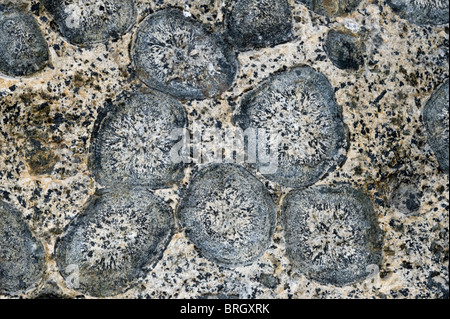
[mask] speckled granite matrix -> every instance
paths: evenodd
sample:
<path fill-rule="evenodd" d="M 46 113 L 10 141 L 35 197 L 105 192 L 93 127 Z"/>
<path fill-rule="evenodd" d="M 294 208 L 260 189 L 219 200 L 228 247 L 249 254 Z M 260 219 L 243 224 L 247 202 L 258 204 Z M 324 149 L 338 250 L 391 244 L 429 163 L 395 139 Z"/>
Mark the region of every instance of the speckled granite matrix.
<path fill-rule="evenodd" d="M 22 0 L 21 10 L 33 18 L 47 45 L 49 54 L 47 65 L 36 64 L 16 74 L 5 69 L 2 59 L 15 50 L 4 53 L 4 44 L 0 52 L 0 197 L 2 214 L 11 210 L 19 212 L 24 223 L 12 228 L 2 225 L 2 230 L 24 228 L 24 241 L 38 240 L 37 255 L 45 259 L 45 265 L 36 263 L 38 277 L 33 284 L 0 284 L 1 298 L 36 297 L 89 298 L 96 295 L 110 295 L 120 298 L 448 298 L 449 284 L 448 266 L 449 262 L 449 174 L 442 169 L 423 122 L 423 111 L 431 97 L 449 77 L 449 16 L 441 13 L 449 4 L 443 0 L 416 0 L 408 2 L 398 0 L 326 1 L 289 0 L 292 25 L 281 23 L 292 30 L 288 36 L 269 40 L 256 37 L 251 48 L 233 41 L 233 33 L 227 32 L 234 7 L 228 0 L 136 0 L 135 20 L 130 26 L 127 20 L 118 32 L 101 34 L 80 45 L 80 33 L 73 39 L 61 29 L 61 23 L 42 3 L 55 1 Z M 138 190 L 154 194 L 169 211 L 174 222 L 159 260 L 148 267 L 135 267 L 123 290 L 93 282 L 92 289 L 76 289 L 62 272 L 57 247 L 86 212 L 93 199 L 106 193 L 90 168 L 91 139 L 98 116 L 123 93 L 148 90 L 130 55 L 139 28 L 148 16 L 169 7 L 180 8 L 184 17 L 203 23 L 207 33 L 222 38 L 236 57 L 235 75 L 227 77 L 218 89 L 203 86 L 202 77 L 208 74 L 193 72 L 184 84 L 197 83 L 203 91 L 195 96 L 178 96 L 187 116 L 187 127 L 194 131 L 214 127 L 224 130 L 236 128 L 234 118 L 239 113 L 243 97 L 273 75 L 306 65 L 323 74 L 332 86 L 335 100 L 342 110 L 342 119 L 348 131 L 348 145 L 345 162 L 315 183 L 314 187 L 351 187 L 364 193 L 372 203 L 377 225 L 383 235 L 380 266 L 366 269 L 366 273 L 355 282 L 343 285 L 316 280 L 295 265 L 289 257 L 283 225 L 283 203 L 291 190 L 256 172 L 250 171 L 266 187 L 277 210 L 277 218 L 270 243 L 251 265 L 227 267 L 207 258 L 189 238 L 177 217 L 178 208 L 194 175 L 206 166 L 191 162 L 180 181 L 167 188 Z M 124 237 L 107 246 L 123 242 L 119 250 L 105 250 L 104 254 L 127 261 L 126 266 L 149 261 L 155 254 L 143 255 L 140 249 L 152 252 L 151 244 L 133 237 Z M 357 67 L 346 68 L 338 63 L 346 60 L 346 47 L 340 48 L 331 60 L 328 56 L 327 41 L 331 31 L 343 34 L 359 51 Z M 99 269 L 107 269 L 116 281 L 122 265 L 107 268 L 99 245 L 93 242 L 90 262 L 98 260 Z M 169 65 L 160 60 L 156 65 L 183 67 L 182 59 L 199 57 L 187 44 L 176 42 L 185 53 L 171 57 Z M 132 224 L 139 216 L 131 218 L 112 216 L 105 212 L 116 223 L 126 220 L 122 228 L 115 223 L 109 232 L 116 235 L 117 229 L 128 236 L 139 230 Z M 28 58 L 46 49 L 25 37 L 13 42 L 20 51 L 22 43 L 28 43 Z M 0 238 L 0 264 L 15 253 L 5 249 L 5 238 Z M 135 253 L 126 244 L 139 242 L 139 261 L 126 259 Z M 120 196 L 127 196 L 132 187 L 118 185 Z M 104 244 L 108 240 L 106 227 L 105 236 L 88 234 Z M 414 15 L 414 7 L 429 11 L 429 16 Z M 279 25 L 278 15 L 274 15 L 270 25 Z M 264 16 L 264 10 L 253 9 L 252 14 Z M 176 95 L 165 87 L 165 82 L 157 89 Z M 449 122 L 444 107 L 441 120 Z M 10 41 L 1 33 L 0 44 Z M 115 8 L 113 3 L 98 7 L 106 8 Z M 9 26 L 0 21 L 0 29 Z M 195 67 L 204 68 L 201 60 Z M 41 244 L 45 253 L 38 253 Z M 0 1 L 9 6 L 11 1 Z M 140 197 L 135 192 L 130 198 Z"/>

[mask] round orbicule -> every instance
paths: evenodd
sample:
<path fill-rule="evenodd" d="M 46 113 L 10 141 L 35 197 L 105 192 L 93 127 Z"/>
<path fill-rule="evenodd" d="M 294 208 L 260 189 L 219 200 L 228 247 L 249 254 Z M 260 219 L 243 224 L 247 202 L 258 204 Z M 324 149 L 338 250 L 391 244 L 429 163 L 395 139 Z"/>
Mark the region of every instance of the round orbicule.
<path fill-rule="evenodd" d="M 335 66 L 341 69 L 357 70 L 364 64 L 364 60 L 362 54 L 362 47 L 358 40 L 358 38 L 350 34 L 344 33 L 334 30 L 330 30 L 328 33 L 326 42 L 324 48 L 329 58 Z"/>
<path fill-rule="evenodd" d="M 396 14 L 405 19 L 417 25 L 437 25 L 449 23 L 449 0 L 386 0 Z"/>
<path fill-rule="evenodd" d="M 122 94 L 116 101 L 107 106 L 97 119 L 92 136 L 89 162 L 91 170 L 97 182 L 103 186 L 113 188 L 118 184 L 123 184 L 131 187 L 138 186 L 148 187 L 154 189 L 169 188 L 184 177 L 184 170 L 187 164 L 175 160 L 170 153 L 177 143 L 182 139 L 182 135 L 178 135 L 177 130 L 184 130 L 187 126 L 187 117 L 184 108 L 179 101 L 168 95 L 158 92 L 147 91 Z"/>
<path fill-rule="evenodd" d="M 250 131 L 257 132 L 258 138 L 257 146 L 256 167 L 265 177 L 286 187 L 299 187 L 310 186 L 341 165 L 346 158 L 347 144 L 347 131 L 343 121 L 340 107 L 336 103 L 332 86 L 324 75 L 307 66 L 303 66 L 273 75 L 254 90 L 243 96 L 241 107 L 234 119 L 237 124 L 246 132 Z M 251 148 L 247 148 L 248 158 L 254 157 Z M 270 145 L 270 154 L 266 150 Z M 262 130 L 265 136 L 261 135 Z"/>
<path fill-rule="evenodd" d="M 431 97 L 426 104 L 422 113 L 423 122 L 426 129 L 428 141 L 442 169 L 445 173 L 449 174 L 449 80 L 447 79 Z"/>
<path fill-rule="evenodd" d="M 282 220 L 286 243 L 286 252 L 293 265 L 309 278 L 324 284 L 343 286 L 363 280 L 376 269 L 380 269 L 382 258 L 382 236 L 371 201 L 365 194 L 352 188 L 344 186 L 333 188 L 325 186 L 320 186 L 292 191 L 285 198 L 282 207 Z"/>
<path fill-rule="evenodd" d="M 249 50 L 255 48 L 261 48 L 275 45 L 290 41 L 293 35 L 292 33 L 293 25 L 291 8 L 288 0 L 239 0 L 236 3 L 228 20 L 228 37 L 230 42 L 241 50 Z"/>
<path fill-rule="evenodd" d="M 201 170 L 194 176 L 181 204 L 179 210 L 178 215 L 188 237 L 200 251 L 202 255 L 220 265 L 227 267 L 249 266 L 260 257 L 270 245 L 276 221 L 276 208 L 268 191 L 263 184 L 242 167 L 234 164 L 213 164 Z"/>
<path fill-rule="evenodd" d="M 171 8 L 159 11 L 147 17 L 139 26 L 132 45 L 131 56 L 139 78 L 143 82 L 150 87 L 170 94 L 181 100 L 202 99 L 217 97 L 231 86 L 234 81 L 238 68 L 238 64 L 235 53 L 222 39 L 219 35 L 210 33 L 205 26 L 191 18 L 184 16 L 181 10 Z"/>
<path fill-rule="evenodd" d="M 111 40 L 117 39 L 131 29 L 137 18 L 137 11 L 135 5 L 135 0 L 43 0 L 44 6 L 53 17 L 59 28 L 62 35 L 71 43 L 77 45 L 87 45 L 107 42 Z"/>
<path fill-rule="evenodd" d="M 14 77 L 29 76 L 43 69 L 47 66 L 50 57 L 47 43 L 43 36 L 38 24 L 32 15 L 11 3 L 0 4 L 0 73 Z"/>
<path fill-rule="evenodd" d="M 20 212 L 8 204 L 0 201 L 0 294 L 20 294 L 36 287 L 43 277 L 46 269 L 45 262 L 45 251 L 43 246 L 33 235 L 23 219 Z"/>
<path fill-rule="evenodd" d="M 107 193 L 91 199 L 85 211 L 67 227 L 63 237 L 59 239 L 56 245 L 56 257 L 58 268 L 64 279 L 67 287 L 95 297 L 106 297 L 119 294 L 126 290 L 136 279 L 146 275 L 146 271 L 153 267 L 162 256 L 173 234 L 174 223 L 172 210 L 164 204 L 162 200 L 145 190 L 141 189 L 118 189 L 113 193 Z"/>
<path fill-rule="evenodd" d="M 344 16 L 349 14 L 357 8 L 361 0 L 296 0 L 296 2 L 304 5 L 310 10 L 318 14 L 328 17 L 327 18 Z"/>

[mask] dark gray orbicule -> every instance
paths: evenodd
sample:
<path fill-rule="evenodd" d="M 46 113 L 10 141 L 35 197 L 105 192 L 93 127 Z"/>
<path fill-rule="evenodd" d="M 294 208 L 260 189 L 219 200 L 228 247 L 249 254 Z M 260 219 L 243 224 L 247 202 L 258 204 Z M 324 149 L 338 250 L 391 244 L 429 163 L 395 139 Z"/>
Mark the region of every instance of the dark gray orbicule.
<path fill-rule="evenodd" d="M 32 234 L 22 217 L 21 213 L 9 205 L 0 201 L 0 294 L 18 294 L 32 288 L 37 285 L 44 275 L 45 269 L 45 251 L 43 246 Z"/>
<path fill-rule="evenodd" d="M 358 41 L 357 37 L 349 34 L 344 33 L 334 30 L 330 30 L 328 33 L 326 43 L 324 48 L 329 58 L 336 67 L 343 69 L 358 70 L 364 63 L 362 54 L 361 45 Z"/>
<path fill-rule="evenodd" d="M 315 13 L 329 17 L 344 16 L 352 12 L 359 4 L 362 0 L 296 0 L 296 2 L 304 4 L 307 8 L 315 12 Z"/>
<path fill-rule="evenodd" d="M 346 128 L 343 122 L 340 108 L 335 101 L 334 90 L 325 76 L 309 67 L 304 66 L 274 75 L 264 82 L 256 89 L 243 97 L 240 112 L 234 119 L 243 130 L 252 129 L 263 129 L 267 131 L 268 137 L 278 137 L 278 148 L 273 145 L 272 150 L 279 162 L 275 171 L 266 173 L 262 170 L 266 165 L 258 151 L 256 161 L 256 167 L 269 179 L 288 187 L 302 187 L 314 184 L 328 173 L 342 164 L 346 158 L 347 140 Z"/>
<path fill-rule="evenodd" d="M 449 22 L 449 0 L 386 0 L 396 14 L 405 19 L 417 25 L 435 25 L 444 24 Z"/>
<path fill-rule="evenodd" d="M 185 163 L 175 163 L 170 155 L 172 149 L 182 138 L 173 136 L 175 129 L 182 129 L 187 127 L 187 117 L 183 106 L 175 98 L 159 92 L 137 92 L 123 94 L 118 100 L 106 107 L 97 120 L 92 136 L 89 162 L 90 168 L 96 179 L 102 186 L 114 188 L 118 184 L 123 184 L 131 187 L 138 186 L 143 186 L 155 189 L 171 187 L 175 183 L 182 179 L 184 175 Z"/>
<path fill-rule="evenodd" d="M 380 268 L 382 257 L 382 237 L 371 201 L 365 194 L 348 187 L 333 188 L 321 186 L 306 189 L 293 191 L 286 196 L 282 208 L 282 220 L 285 234 L 287 255 L 294 265 L 309 278 L 324 284 L 329 284 L 340 286 L 363 280 L 373 271 Z"/>
<path fill-rule="evenodd" d="M 179 218 L 189 238 L 205 257 L 221 265 L 228 267 L 246 266 L 258 259 L 270 245 L 276 221 L 276 208 L 269 193 L 263 184 L 242 167 L 232 164 L 215 164 L 207 167 L 196 174 L 193 178 L 179 209 Z"/>
<path fill-rule="evenodd" d="M 48 46 L 37 23 L 32 15 L 11 4 L 0 4 L 0 73 L 14 77 L 31 75 L 43 69 L 49 63 L 49 55 Z"/>
<path fill-rule="evenodd" d="M 62 35 L 70 42 L 77 45 L 85 45 L 105 42 L 118 38 L 129 30 L 135 22 L 137 17 L 137 13 L 134 0 L 43 0 L 43 4 L 53 17 L 59 28 Z"/>
<path fill-rule="evenodd" d="M 180 99 L 202 99 L 216 97 L 229 88 L 235 79 L 238 67 L 238 63 L 234 52 L 219 36 L 209 33 L 205 26 L 191 18 L 185 17 L 179 9 L 165 9 L 149 16 L 141 23 L 135 36 L 131 51 L 131 55 L 139 78 L 150 87 L 170 94 Z"/>
<path fill-rule="evenodd" d="M 57 262 L 60 272 L 63 276 L 68 287 L 93 296 L 103 297 L 116 295 L 122 292 L 137 278 L 145 275 L 145 271 L 154 266 L 161 257 L 173 234 L 174 223 L 172 211 L 158 198 L 147 191 L 136 189 L 117 189 L 115 193 L 107 193 L 98 198 L 92 199 L 85 212 L 72 222 L 68 227 L 63 237 L 57 242 L 56 249 Z M 72 276 L 78 276 L 78 283 Z"/>
<path fill-rule="evenodd" d="M 291 8 L 287 0 L 239 0 L 235 5 L 228 20 L 228 36 L 231 43 L 241 50 L 247 50 L 275 45 L 289 41 L 292 37 L 292 27 L 293 29 Z"/>
<path fill-rule="evenodd" d="M 449 80 L 447 80 L 436 92 L 435 91 L 425 106 L 422 114 L 424 126 L 425 126 L 428 138 L 428 142 L 434 152 L 443 171 L 449 174 Z"/>

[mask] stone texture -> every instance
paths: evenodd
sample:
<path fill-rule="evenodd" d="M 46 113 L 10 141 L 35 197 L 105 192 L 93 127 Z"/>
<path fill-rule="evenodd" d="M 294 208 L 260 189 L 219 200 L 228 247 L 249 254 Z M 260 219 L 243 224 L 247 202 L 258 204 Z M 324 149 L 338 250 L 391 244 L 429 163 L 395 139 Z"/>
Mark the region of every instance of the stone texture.
<path fill-rule="evenodd" d="M 346 130 L 342 117 L 341 110 L 335 100 L 333 89 L 325 76 L 309 67 L 305 66 L 274 75 L 253 91 L 243 97 L 240 112 L 235 121 L 245 130 L 249 128 L 262 128 L 279 137 L 279 143 L 277 151 L 277 169 L 264 175 L 270 179 L 288 187 L 299 187 L 312 185 L 329 172 L 334 170 L 342 164 L 345 159 L 347 144 Z M 267 164 L 260 158 L 264 156 L 258 152 L 256 166 L 260 169 Z"/>
<path fill-rule="evenodd" d="M 181 104 L 170 96 L 157 92 L 133 93 L 124 93 L 117 101 L 106 106 L 102 114 L 98 117 L 91 141 L 90 167 L 97 180 L 101 185 L 113 189 L 119 184 L 124 184 L 132 187 L 137 186 L 145 186 L 153 188 L 167 188 L 183 178 L 185 165 L 183 163 L 173 164 L 170 153 L 175 144 L 179 142 L 179 137 L 172 138 L 174 130 L 186 128 L 187 124 L 186 112 Z"/>
<path fill-rule="evenodd" d="M 132 276 L 119 282 L 116 290 L 105 284 L 100 292 L 98 277 L 87 281 L 91 288 L 72 289 L 73 272 L 66 273 L 58 254 L 60 243 L 68 238 L 68 226 L 85 217 L 86 208 L 96 198 L 105 198 L 105 191 L 143 198 L 133 203 L 147 202 L 155 195 L 174 213 L 186 198 L 185 192 L 204 163 L 194 161 L 186 168 L 183 178 L 165 188 L 155 189 L 147 186 L 139 193 L 122 183 L 107 186 L 101 184 L 90 164 L 91 147 L 95 139 L 94 129 L 106 106 L 112 105 L 128 92 L 146 92 L 147 88 L 139 78 L 130 55 L 137 29 L 148 16 L 174 6 L 206 28 L 214 36 L 227 35 L 229 0 L 136 0 L 136 22 L 130 30 L 101 43 L 73 45 L 64 37 L 50 12 L 37 0 L 2 0 L 1 4 L 13 2 L 34 19 L 48 46 L 50 64 L 29 76 L 0 75 L 0 201 L 16 209 L 34 237 L 45 249 L 44 273 L 40 273 L 23 288 L 0 292 L 0 298 L 97 298 L 111 293 L 116 298 L 278 298 L 415 299 L 448 298 L 449 181 L 431 145 L 423 115 L 428 103 L 449 76 L 448 23 L 419 25 L 401 17 L 385 1 L 369 0 L 335 14 L 316 14 L 299 1 L 289 0 L 292 17 L 292 38 L 287 42 L 241 51 L 228 44 L 238 66 L 231 85 L 215 97 L 200 99 L 181 99 L 190 132 L 212 128 L 234 132 L 240 128 L 232 120 L 239 113 L 244 96 L 278 74 L 306 65 L 323 75 L 328 81 L 348 132 L 347 161 L 301 191 L 319 188 L 339 188 L 345 185 L 362 191 L 371 201 L 379 227 L 384 235 L 378 272 L 374 264 L 350 284 L 342 284 L 343 275 L 334 277 L 337 284 L 313 279 L 300 270 L 288 257 L 283 224 L 278 217 L 271 241 L 258 258 L 247 266 L 227 267 L 205 256 L 180 227 L 176 227 L 162 254 L 141 271 L 132 263 Z M 330 30 L 356 35 L 365 44 L 362 52 L 365 63 L 356 70 L 337 68 L 324 51 Z M 267 178 L 255 169 L 251 174 L 264 185 L 281 217 L 281 205 L 292 189 Z M 93 236 L 95 245 L 102 242 L 101 236 Z M 209 145 L 193 145 L 208 150 Z M 27 253 L 24 260 L 34 255 Z"/>
<path fill-rule="evenodd" d="M 66 285 L 89 295 L 106 297 L 120 293 L 134 280 L 141 276 L 158 261 L 171 238 L 174 224 L 172 211 L 158 198 L 147 191 L 139 189 L 118 189 L 113 193 L 107 193 L 92 199 L 85 212 L 70 224 L 61 240 L 57 244 L 57 261 L 60 272 L 65 277 Z"/>
<path fill-rule="evenodd" d="M 31 75 L 43 69 L 49 63 L 49 53 L 47 44 L 34 17 L 14 3 L 6 1 L 5 3 L 0 3 L 0 72 L 8 76 L 18 77 Z"/>
<path fill-rule="evenodd" d="M 328 33 L 326 43 L 324 49 L 326 51 L 329 58 L 333 63 L 336 66 L 341 69 L 345 69 L 358 70 L 364 63 L 363 52 L 365 51 L 363 46 L 356 35 L 348 34 L 340 32 L 335 30 L 332 30 Z"/>
<path fill-rule="evenodd" d="M 426 128 L 428 136 L 428 142 L 433 150 L 441 167 L 444 172 L 449 173 L 449 80 L 447 79 L 431 97 L 425 106 L 422 114 L 425 128 Z"/>
<path fill-rule="evenodd" d="M 304 190 L 294 191 L 288 194 L 283 204 L 282 217 L 288 257 L 306 276 L 323 283 L 341 286 L 362 280 L 370 274 L 372 267 L 379 271 L 382 259 L 382 235 L 376 220 L 376 216 L 370 199 L 364 194 L 349 187 L 331 188 L 321 186 Z"/>
<path fill-rule="evenodd" d="M 231 13 L 228 19 L 228 32 L 229 42 L 241 50 L 248 50 L 250 49 L 276 45 L 288 41 L 292 38 L 292 17 L 290 5 L 287 0 L 239 0 L 234 5 Z"/>
<path fill-rule="evenodd" d="M 410 215 L 417 214 L 420 208 L 422 195 L 418 188 L 416 184 L 402 183 L 396 188 L 392 194 L 392 198 L 391 198 L 393 206 L 400 212 L 406 215 Z"/>
<path fill-rule="evenodd" d="M 184 16 L 181 10 L 173 9 L 166 9 L 149 16 L 140 25 L 135 36 L 132 49 L 132 56 L 139 78 L 150 87 L 166 92 L 180 99 L 203 99 L 217 96 L 230 87 L 235 77 L 238 67 L 234 52 L 223 41 L 220 36 L 210 34 L 205 26 L 189 17 Z"/>
<path fill-rule="evenodd" d="M 449 1 L 445 0 L 388 0 L 387 2 L 396 13 L 401 17 L 419 25 L 431 25 L 444 24 L 449 22 Z"/>
<path fill-rule="evenodd" d="M 45 270 L 45 251 L 43 246 L 34 236 L 29 229 L 22 217 L 22 214 L 17 210 L 4 202 L 0 202 L 0 294 L 14 295 L 22 293 L 33 288 L 42 280 Z"/>
<path fill-rule="evenodd" d="M 362 0 L 296 0 L 296 2 L 301 3 L 311 10 L 318 14 L 323 15 L 329 17 L 339 16 L 343 16 L 348 14 L 352 12 L 359 4 Z"/>
<path fill-rule="evenodd" d="M 44 0 L 43 3 L 56 22 L 62 35 L 70 42 L 77 45 L 87 45 L 104 42 L 116 39 L 129 30 L 136 20 L 135 0 L 72 0 L 68 1 L 60 0 Z"/>
<path fill-rule="evenodd" d="M 181 204 L 178 215 L 187 235 L 205 257 L 227 267 L 246 266 L 256 261 L 270 245 L 275 225 L 276 215 L 275 205 L 264 185 L 243 168 L 232 164 L 216 164 L 203 169 L 194 176 Z"/>

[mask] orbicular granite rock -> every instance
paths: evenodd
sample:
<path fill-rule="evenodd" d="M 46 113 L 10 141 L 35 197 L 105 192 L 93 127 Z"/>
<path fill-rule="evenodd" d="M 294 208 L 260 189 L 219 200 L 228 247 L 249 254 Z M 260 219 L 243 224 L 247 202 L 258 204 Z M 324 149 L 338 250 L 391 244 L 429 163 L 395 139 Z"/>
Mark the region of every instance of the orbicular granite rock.
<path fill-rule="evenodd" d="M 230 42 L 241 50 L 246 50 L 263 47 L 272 46 L 289 41 L 292 37 L 292 16 L 290 6 L 288 0 L 238 0 L 235 4 L 231 14 L 228 20 L 228 36 Z"/>
<path fill-rule="evenodd" d="M 433 93 L 431 97 L 425 106 L 422 114 L 424 126 L 425 126 L 428 138 L 428 142 L 433 150 L 440 165 L 444 172 L 449 173 L 449 80 L 447 80 L 437 91 Z"/>
<path fill-rule="evenodd" d="M 242 100 L 240 112 L 234 119 L 243 130 L 252 129 L 264 129 L 268 132 L 267 136 L 276 137 L 279 145 L 272 144 L 272 152 L 276 157 L 277 162 L 276 169 L 265 173 L 261 170 L 268 164 L 262 159 L 263 155 L 259 152 L 256 159 L 256 166 L 267 178 L 288 187 L 300 187 L 314 184 L 328 173 L 342 164 L 345 159 L 347 144 L 346 129 L 342 119 L 341 110 L 335 100 L 333 88 L 324 75 L 307 66 L 303 66 L 284 72 L 273 75 L 254 90 L 245 95 Z"/>
<path fill-rule="evenodd" d="M 58 25 L 61 33 L 69 42 L 78 45 L 85 45 L 110 41 L 118 38 L 129 30 L 136 21 L 137 13 L 134 0 L 72 0 L 68 1 L 64 0 L 43 0 L 43 4 L 53 17 Z"/>
<path fill-rule="evenodd" d="M 107 193 L 92 199 L 84 212 L 68 226 L 63 237 L 58 241 L 56 251 L 57 264 L 68 288 L 74 289 L 93 296 L 109 296 L 118 294 L 128 287 L 135 279 L 145 274 L 159 260 L 172 236 L 174 224 L 172 211 L 160 199 L 149 192 L 141 189 L 118 189 L 113 193 Z"/>
<path fill-rule="evenodd" d="M 32 15 L 20 8 L 11 2 L 5 0 L 5 3 L 0 3 L 0 72 L 6 75 L 15 77 L 32 75 L 46 67 L 49 61 L 49 56 L 48 45 L 42 34 L 38 24 Z"/>
<path fill-rule="evenodd" d="M 184 195 L 184 199 L 179 208 L 178 216 L 189 238 L 205 257 L 223 266 L 232 267 L 249 265 L 259 258 L 270 245 L 276 221 L 276 208 L 269 193 L 263 184 L 242 167 L 232 164 L 214 164 L 203 169 L 194 176 L 189 187 Z"/>
<path fill-rule="evenodd" d="M 182 11 L 177 9 L 165 9 L 149 16 L 141 23 L 134 38 L 131 55 L 139 78 L 150 87 L 170 94 L 180 99 L 202 99 L 216 97 L 229 88 L 233 83 L 238 67 L 238 63 L 235 54 L 219 35 L 211 34 L 204 25 L 189 17 L 184 16 Z"/>
<path fill-rule="evenodd" d="M 449 297 L 449 194 L 448 155 L 448 85 L 449 63 L 447 0 L 120 0 L 0 0 L 0 199 L 16 208 L 0 203 L 0 298 L 91 299 L 113 296 L 118 299 L 436 299 Z M 164 309 L 167 317 L 176 318 L 181 308 Z M 344 186 L 357 185 L 365 194 Z"/>
<path fill-rule="evenodd" d="M 173 138 L 174 130 L 186 128 L 187 124 L 187 117 L 183 106 L 174 98 L 161 92 L 145 92 L 125 93 L 116 101 L 107 106 L 97 120 L 91 140 L 90 167 L 97 181 L 103 186 L 113 188 L 118 184 L 125 184 L 132 187 L 137 186 L 144 186 L 156 189 L 169 187 L 183 177 L 185 165 L 181 163 L 175 164 L 170 156 L 170 152 L 175 144 L 181 139 L 177 136 Z"/>
<path fill-rule="evenodd" d="M 21 213 L 10 205 L 0 201 L 0 294 L 20 294 L 36 286 L 43 277 L 46 268 L 45 263 L 45 251 L 43 246 L 33 235 L 23 219 Z"/>
<path fill-rule="evenodd" d="M 388 0 L 387 2 L 396 13 L 401 17 L 408 20 L 413 23 L 420 25 L 435 25 L 444 24 L 449 22 L 449 0 Z"/>
<path fill-rule="evenodd" d="M 287 255 L 295 266 L 308 277 L 321 283 L 342 286 L 362 280 L 370 274 L 374 268 L 380 269 L 382 257 L 382 237 L 371 201 L 365 194 L 348 187 L 333 188 L 324 186 L 293 191 L 287 195 L 284 201 L 282 211 L 282 218 L 286 242 Z"/>

